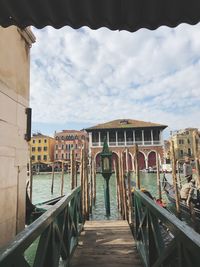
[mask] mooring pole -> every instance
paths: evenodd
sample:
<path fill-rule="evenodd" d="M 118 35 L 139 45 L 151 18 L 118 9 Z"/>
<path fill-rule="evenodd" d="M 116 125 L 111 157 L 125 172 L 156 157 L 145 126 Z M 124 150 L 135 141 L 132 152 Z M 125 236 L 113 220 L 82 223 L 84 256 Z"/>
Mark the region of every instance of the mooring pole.
<path fill-rule="evenodd" d="M 52 164 L 52 179 L 51 190 L 51 194 L 53 194 L 54 184 L 54 161 Z"/>
<path fill-rule="evenodd" d="M 138 160 L 139 154 L 138 150 L 138 146 L 136 143 L 135 148 L 135 167 L 136 181 L 136 188 L 140 189 L 140 180 L 139 165 Z"/>
<path fill-rule="evenodd" d="M 105 178 L 104 176 L 104 194 L 105 202 L 106 216 L 110 216 L 110 199 L 109 184 L 109 179 L 110 177 Z"/>
<path fill-rule="evenodd" d="M 157 172 L 157 185 L 158 195 L 158 199 L 161 200 L 162 198 L 161 188 L 160 175 L 160 166 L 158 152 L 156 152 L 156 158 Z"/>
<path fill-rule="evenodd" d="M 193 151 L 194 149 L 193 154 L 195 159 L 196 173 L 196 177 L 197 187 L 200 188 L 200 167 L 198 155 L 198 140 L 197 135 L 198 135 L 197 131 L 194 131 L 193 134 Z"/>
<path fill-rule="evenodd" d="M 172 169 L 173 183 L 175 191 L 176 208 L 176 209 L 178 217 L 180 217 L 180 200 L 178 188 L 177 182 L 176 169 L 176 163 L 175 154 L 174 147 L 174 143 L 175 142 L 171 141 L 171 145 L 172 161 Z"/>

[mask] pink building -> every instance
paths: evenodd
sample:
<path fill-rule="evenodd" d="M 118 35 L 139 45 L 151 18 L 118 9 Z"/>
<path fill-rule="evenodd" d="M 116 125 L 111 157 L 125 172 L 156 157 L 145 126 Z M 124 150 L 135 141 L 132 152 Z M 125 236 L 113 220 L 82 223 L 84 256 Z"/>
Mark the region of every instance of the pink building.
<path fill-rule="evenodd" d="M 54 161 L 59 160 L 71 161 L 70 160 L 71 150 L 74 149 L 74 152 L 75 158 L 78 162 L 80 160 L 81 148 L 85 145 L 86 148 L 88 148 L 88 133 L 83 130 L 80 131 L 76 130 L 64 130 L 61 132 L 56 132 L 54 136 L 55 138 L 54 157 Z"/>

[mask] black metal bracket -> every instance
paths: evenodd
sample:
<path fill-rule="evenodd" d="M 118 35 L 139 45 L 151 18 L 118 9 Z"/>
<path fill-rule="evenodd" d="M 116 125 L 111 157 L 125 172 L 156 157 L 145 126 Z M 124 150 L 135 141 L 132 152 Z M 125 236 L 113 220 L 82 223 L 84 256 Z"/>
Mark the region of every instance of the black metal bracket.
<path fill-rule="evenodd" d="M 25 112 L 27 116 L 26 131 L 24 139 L 27 141 L 30 141 L 31 139 L 31 126 L 32 122 L 31 124 L 32 114 L 32 110 L 31 108 L 27 108 L 26 107 Z"/>

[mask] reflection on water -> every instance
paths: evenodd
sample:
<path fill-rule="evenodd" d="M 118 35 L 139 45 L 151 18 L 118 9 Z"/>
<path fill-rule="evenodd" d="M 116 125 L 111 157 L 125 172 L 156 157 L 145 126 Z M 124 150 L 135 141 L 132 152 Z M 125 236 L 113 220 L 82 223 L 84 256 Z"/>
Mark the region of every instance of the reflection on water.
<path fill-rule="evenodd" d="M 55 174 L 54 183 L 54 192 L 55 193 L 51 194 L 51 182 L 52 178 L 51 174 L 42 174 L 33 176 L 33 202 L 34 204 L 38 203 L 60 196 L 61 188 L 61 174 Z M 96 195 L 96 202 L 93 210 L 91 219 L 96 220 L 106 219 L 105 215 L 104 198 L 104 179 L 101 174 L 97 174 L 97 178 L 96 182 L 97 186 Z M 120 219 L 118 212 L 117 206 L 116 187 L 116 181 L 114 173 L 110 179 L 109 186 L 110 184 L 110 199 L 111 215 L 110 219 Z M 156 174 L 152 173 L 140 173 L 141 187 L 144 187 L 152 193 L 152 195 L 156 197 L 157 195 Z M 65 173 L 64 178 L 64 194 L 70 194 L 71 191 L 70 186 L 71 188 L 70 175 Z M 133 175 L 132 179 L 135 180 L 135 178 Z M 162 173 L 161 175 L 161 181 L 162 179 Z M 80 180 L 78 183 L 80 184 Z"/>

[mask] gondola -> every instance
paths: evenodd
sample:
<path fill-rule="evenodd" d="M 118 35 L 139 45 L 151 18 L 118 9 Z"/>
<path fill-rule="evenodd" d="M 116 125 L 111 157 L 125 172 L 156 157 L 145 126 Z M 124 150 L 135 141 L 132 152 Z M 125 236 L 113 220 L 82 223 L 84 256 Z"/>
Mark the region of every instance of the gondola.
<path fill-rule="evenodd" d="M 190 207 L 186 205 L 185 201 L 184 201 L 180 199 L 180 208 L 181 216 L 182 218 L 186 218 L 186 220 L 190 225 L 194 225 L 195 223 L 195 228 L 199 230 L 197 231 L 200 231 L 200 204 L 198 200 L 196 199 L 192 201 L 193 205 L 190 206 Z M 175 191 L 174 186 L 170 184 L 164 175 L 162 184 L 164 192 L 165 192 L 169 202 L 171 204 L 174 206 L 176 205 L 175 195 Z M 188 220 L 189 218 L 189 222 Z"/>
<path fill-rule="evenodd" d="M 30 224 L 38 218 L 53 205 L 57 203 L 63 196 L 61 196 L 45 201 L 41 203 L 37 204 L 34 205 L 31 201 L 28 194 L 28 186 L 29 184 L 27 182 L 26 193 L 26 221 L 25 219 L 26 225 Z"/>

